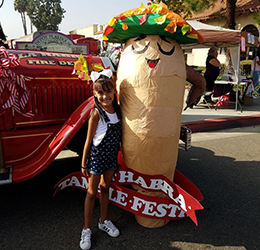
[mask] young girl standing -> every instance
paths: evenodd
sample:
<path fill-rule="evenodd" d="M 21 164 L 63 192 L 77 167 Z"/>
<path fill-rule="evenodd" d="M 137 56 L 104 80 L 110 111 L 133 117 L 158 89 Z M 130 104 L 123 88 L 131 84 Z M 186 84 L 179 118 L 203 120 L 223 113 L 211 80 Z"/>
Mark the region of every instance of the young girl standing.
<path fill-rule="evenodd" d="M 80 246 L 83 250 L 91 248 L 91 233 L 90 224 L 96 196 L 98 189 L 98 185 L 100 188 L 100 208 L 101 216 L 98 223 L 98 228 L 103 231 L 107 232 L 111 237 L 117 237 L 120 233 L 113 223 L 107 219 L 109 196 L 109 188 L 114 172 L 118 167 L 117 157 L 119 150 L 121 139 L 121 113 L 116 98 L 116 90 L 114 81 L 111 78 L 112 74 L 112 70 L 104 70 L 101 72 L 92 72 L 91 77 L 93 84 L 94 101 L 95 105 L 90 115 L 87 136 L 83 152 L 82 163 L 82 171 L 83 175 L 88 176 L 89 185 L 85 201 L 85 209 L 84 214 L 85 222 L 81 237 Z"/>

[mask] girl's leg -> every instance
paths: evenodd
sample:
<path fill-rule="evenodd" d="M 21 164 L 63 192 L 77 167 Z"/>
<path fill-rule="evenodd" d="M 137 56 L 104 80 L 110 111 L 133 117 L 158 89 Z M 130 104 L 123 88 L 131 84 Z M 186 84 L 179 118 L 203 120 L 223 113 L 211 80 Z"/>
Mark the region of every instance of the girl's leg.
<path fill-rule="evenodd" d="M 109 193 L 109 188 L 114 172 L 115 171 L 105 171 L 103 175 L 101 176 L 100 187 L 100 192 L 101 190 L 100 197 L 100 201 L 101 219 L 101 220 L 102 225 L 107 218 L 108 211 Z"/>
<path fill-rule="evenodd" d="M 84 229 L 89 228 L 90 228 L 91 217 L 92 217 L 95 201 L 97 191 L 100 180 L 100 176 L 91 174 L 90 175 L 88 178 L 89 185 L 85 201 L 85 205 L 84 218 L 85 218 Z"/>

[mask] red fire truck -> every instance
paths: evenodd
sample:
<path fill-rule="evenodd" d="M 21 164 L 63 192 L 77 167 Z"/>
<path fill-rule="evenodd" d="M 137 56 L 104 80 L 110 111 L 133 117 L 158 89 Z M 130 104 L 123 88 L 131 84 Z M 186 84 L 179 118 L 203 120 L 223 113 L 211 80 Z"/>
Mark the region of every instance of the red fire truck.
<path fill-rule="evenodd" d="M 77 75 L 72 74 L 74 67 L 74 63 L 78 60 L 80 55 L 67 53 L 61 53 L 41 51 L 15 50 L 6 50 L 2 48 L 0 52 L 0 163 L 0 184 L 14 183 L 27 180 L 35 176 L 47 168 L 59 153 L 66 147 L 75 152 L 81 154 L 84 144 L 87 132 L 87 120 L 93 106 L 92 89 L 92 81 L 82 81 Z M 108 57 L 97 57 L 89 55 L 84 55 L 90 63 L 115 70 Z M 185 141 L 186 149 L 190 146 L 190 130 L 182 126 L 180 139 Z"/>
<path fill-rule="evenodd" d="M 91 81 L 82 81 L 77 75 L 72 74 L 74 67 L 74 62 L 78 60 L 79 55 L 75 54 L 38 51 L 4 50 L 0 52 L 0 115 L 0 184 L 12 183 L 24 181 L 35 176 L 45 169 L 66 146 L 70 149 L 76 152 L 82 151 L 87 132 L 86 123 L 91 109 L 93 105 L 92 97 L 92 85 Z M 108 58 L 97 57 L 89 55 L 84 56 L 89 59 L 96 65 L 100 65 L 105 68 L 109 67 L 113 70 L 113 66 Z"/>

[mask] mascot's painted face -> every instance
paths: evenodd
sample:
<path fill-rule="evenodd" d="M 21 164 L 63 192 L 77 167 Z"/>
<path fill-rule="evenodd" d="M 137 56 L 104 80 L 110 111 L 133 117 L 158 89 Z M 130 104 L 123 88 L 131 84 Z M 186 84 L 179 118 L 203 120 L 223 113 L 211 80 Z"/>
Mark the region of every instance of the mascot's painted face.
<path fill-rule="evenodd" d="M 136 135 L 142 137 L 146 136 L 150 138 L 171 138 L 175 136 L 179 140 L 179 132 L 180 126 L 175 124 L 179 122 L 183 104 L 183 99 L 186 80 L 186 68 L 183 53 L 178 43 L 174 40 L 170 38 L 156 35 L 141 35 L 134 38 L 128 39 L 121 57 L 117 73 L 117 85 L 118 95 L 123 117 L 126 119 L 127 127 Z M 123 131 L 126 131 L 126 127 L 123 121 Z"/>
<path fill-rule="evenodd" d="M 141 35 L 138 37 L 132 38 L 127 41 L 124 51 L 121 57 L 121 67 L 126 67 L 130 75 L 139 72 L 146 73 L 149 77 L 158 76 L 169 76 L 174 75 L 178 76 L 182 78 L 186 78 L 185 63 L 183 53 L 178 43 L 174 40 L 170 38 L 162 36 L 154 35 Z"/>
<path fill-rule="evenodd" d="M 146 52 L 150 46 L 150 44 L 152 48 L 154 48 L 154 44 L 151 44 L 151 41 L 144 40 L 147 38 L 147 35 L 140 35 L 138 38 L 134 39 L 132 46 L 132 49 L 134 53 L 138 54 L 142 54 Z M 158 41 L 156 44 L 159 51 L 164 55 L 169 56 L 173 55 L 173 54 L 175 50 L 175 44 L 172 44 L 171 41 L 167 40 L 164 36 L 160 36 L 161 40 L 161 44 Z M 160 60 L 160 56 L 159 54 L 159 58 L 155 59 L 153 59 L 145 58 L 149 67 L 154 69 Z M 170 51 L 163 50 L 163 48 L 161 47 L 163 46 L 167 48 L 170 43 L 171 47 Z"/>

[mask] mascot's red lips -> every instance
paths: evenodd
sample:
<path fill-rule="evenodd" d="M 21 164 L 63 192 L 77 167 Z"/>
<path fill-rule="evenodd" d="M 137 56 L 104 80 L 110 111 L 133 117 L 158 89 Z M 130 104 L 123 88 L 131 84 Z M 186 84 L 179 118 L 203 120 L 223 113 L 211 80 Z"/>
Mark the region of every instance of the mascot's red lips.
<path fill-rule="evenodd" d="M 155 68 L 160 59 L 160 58 L 155 60 L 151 60 L 146 58 L 147 64 L 148 64 L 150 68 Z"/>

